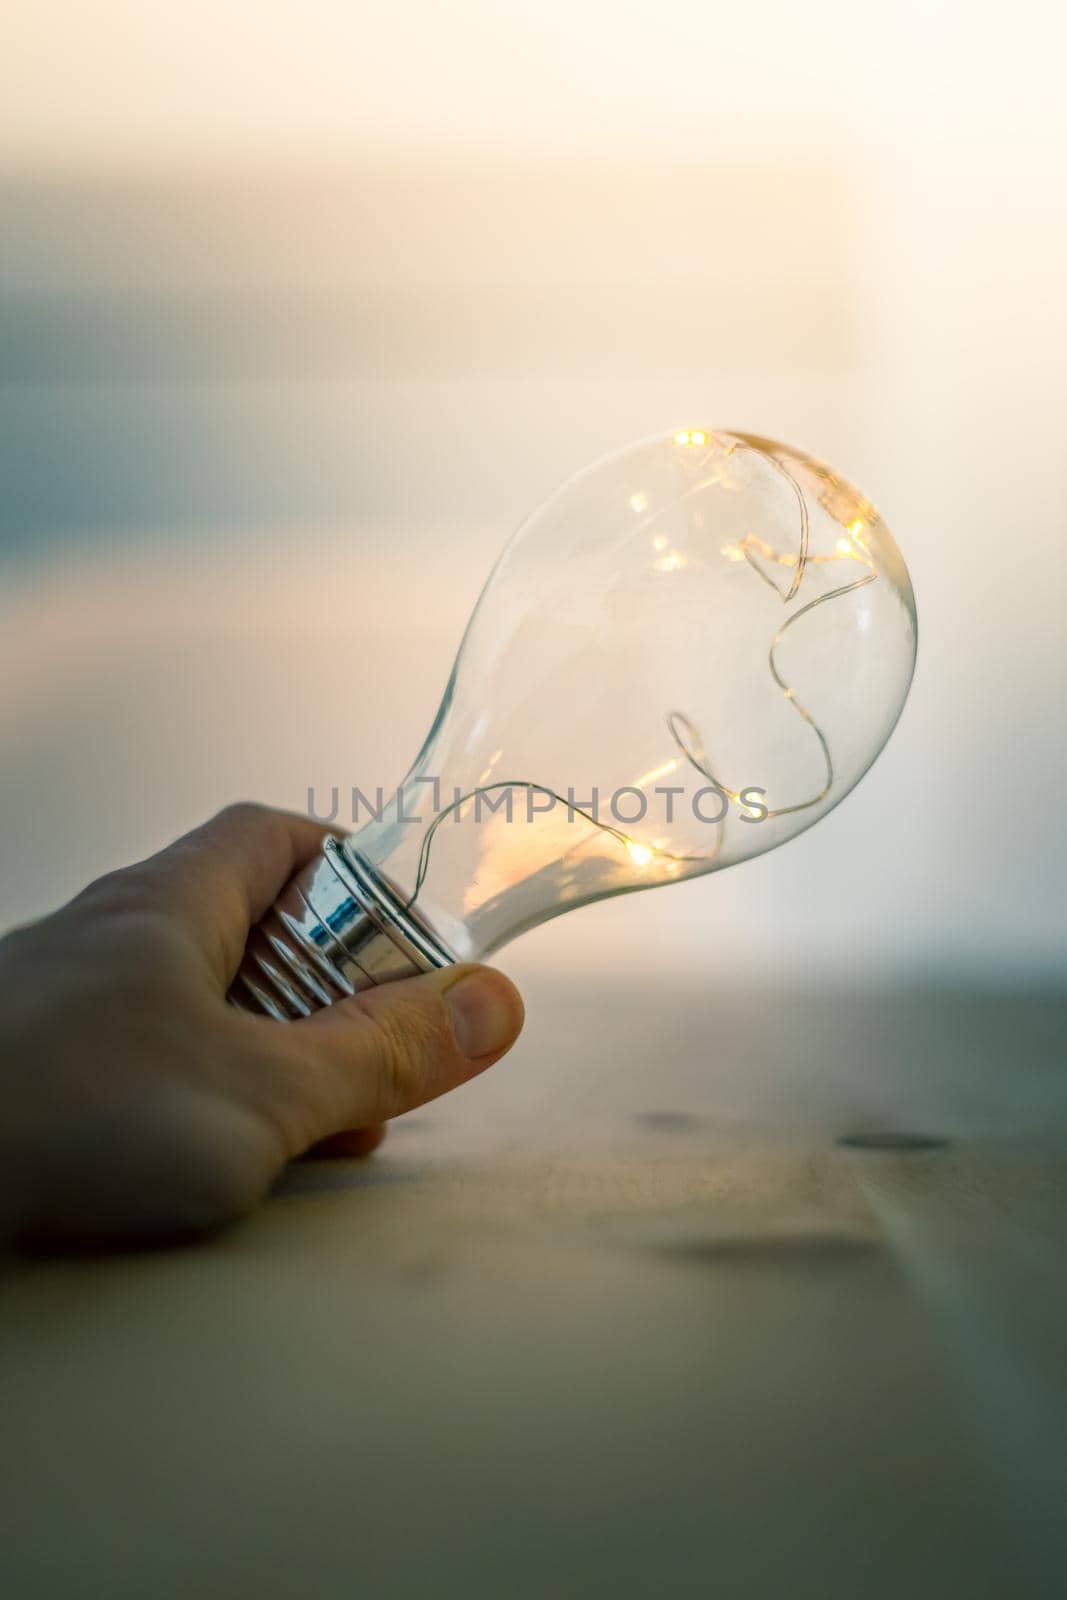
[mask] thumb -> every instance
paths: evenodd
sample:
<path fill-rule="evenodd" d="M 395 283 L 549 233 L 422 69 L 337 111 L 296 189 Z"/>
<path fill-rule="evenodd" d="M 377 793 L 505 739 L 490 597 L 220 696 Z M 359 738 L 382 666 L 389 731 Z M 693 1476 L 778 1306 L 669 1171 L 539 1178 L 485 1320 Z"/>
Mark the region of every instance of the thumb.
<path fill-rule="evenodd" d="M 524 1008 L 516 987 L 500 971 L 482 966 L 459 965 L 372 988 L 294 1023 L 262 1022 L 283 1050 L 286 1070 L 274 1083 L 300 1098 L 292 1153 L 342 1130 L 371 1127 L 449 1091 L 485 1070 L 512 1046 L 523 1026 Z"/>

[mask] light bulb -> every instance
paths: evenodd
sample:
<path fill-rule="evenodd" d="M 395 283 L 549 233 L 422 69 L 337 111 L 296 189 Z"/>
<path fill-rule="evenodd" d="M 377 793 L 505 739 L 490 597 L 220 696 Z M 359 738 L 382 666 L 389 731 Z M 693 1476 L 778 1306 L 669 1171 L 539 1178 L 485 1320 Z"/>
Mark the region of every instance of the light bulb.
<path fill-rule="evenodd" d="M 252 938 L 232 998 L 280 1017 L 298 1016 L 353 990 L 456 960 L 482 960 L 524 930 L 590 902 L 719 870 L 774 848 L 818 821 L 856 784 L 882 749 L 903 707 L 915 663 L 917 615 L 903 557 L 872 504 L 830 468 L 803 453 L 758 437 L 687 428 L 628 447 L 576 475 L 538 509 L 507 544 L 476 606 L 432 728 L 405 781 L 389 796 L 363 795 L 366 821 L 296 878 Z"/>

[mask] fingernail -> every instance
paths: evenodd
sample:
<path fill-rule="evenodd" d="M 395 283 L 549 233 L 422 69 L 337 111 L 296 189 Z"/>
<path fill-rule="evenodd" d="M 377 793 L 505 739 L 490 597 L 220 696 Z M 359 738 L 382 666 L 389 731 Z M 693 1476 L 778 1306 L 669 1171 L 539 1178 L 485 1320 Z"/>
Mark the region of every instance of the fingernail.
<path fill-rule="evenodd" d="M 484 973 L 476 972 L 462 978 L 448 990 L 446 996 L 456 1041 L 464 1056 L 472 1060 L 502 1050 L 514 1040 L 519 1029 L 516 1009 L 502 982 Z"/>

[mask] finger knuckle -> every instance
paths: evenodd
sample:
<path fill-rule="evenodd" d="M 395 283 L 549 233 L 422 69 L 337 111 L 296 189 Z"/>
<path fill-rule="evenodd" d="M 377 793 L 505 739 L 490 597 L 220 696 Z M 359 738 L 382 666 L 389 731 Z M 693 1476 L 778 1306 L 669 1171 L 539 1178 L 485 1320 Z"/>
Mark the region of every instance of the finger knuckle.
<path fill-rule="evenodd" d="M 108 872 L 90 881 L 74 898 L 69 904 L 79 907 L 90 905 L 95 909 L 117 910 L 143 905 L 145 898 L 145 887 L 142 874 L 136 865 Z"/>

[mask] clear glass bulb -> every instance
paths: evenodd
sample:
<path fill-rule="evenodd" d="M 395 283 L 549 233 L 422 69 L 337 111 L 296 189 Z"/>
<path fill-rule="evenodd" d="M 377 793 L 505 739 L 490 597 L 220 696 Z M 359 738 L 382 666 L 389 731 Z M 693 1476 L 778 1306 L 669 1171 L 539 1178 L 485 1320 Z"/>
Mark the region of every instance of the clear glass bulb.
<path fill-rule="evenodd" d="M 907 697 L 916 653 L 916 613 L 909 575 L 895 543 L 871 503 L 829 467 L 793 449 L 753 436 L 690 429 L 633 445 L 577 474 L 537 510 L 508 543 L 476 606 L 430 734 L 397 795 L 347 841 L 344 852 L 405 916 L 427 929 L 457 959 L 482 959 L 528 928 L 590 902 L 712 872 L 773 849 L 819 820 L 859 781 L 887 741 Z"/>
<path fill-rule="evenodd" d="M 504 551 L 474 611 L 434 724 L 407 778 L 389 801 L 367 797 L 376 814 L 344 842 L 328 840 L 319 859 L 301 870 L 253 933 L 231 994 L 234 1003 L 284 1020 L 363 989 L 457 960 L 482 959 L 523 931 L 585 903 L 709 873 L 770 850 L 816 822 L 858 782 L 886 742 L 906 699 L 916 656 L 916 617 L 911 583 L 901 555 L 873 505 L 829 468 L 800 452 L 757 437 L 689 429 L 639 443 L 590 467 L 564 485 L 521 527 Z"/>

